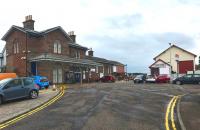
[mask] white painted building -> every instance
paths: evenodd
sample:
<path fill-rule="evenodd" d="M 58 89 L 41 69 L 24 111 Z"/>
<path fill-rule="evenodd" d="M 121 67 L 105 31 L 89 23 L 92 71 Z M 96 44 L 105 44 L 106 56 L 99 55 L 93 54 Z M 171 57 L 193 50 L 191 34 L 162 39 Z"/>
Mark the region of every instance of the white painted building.
<path fill-rule="evenodd" d="M 158 75 L 165 74 L 170 75 L 170 65 L 162 60 L 160 59 L 158 60 L 152 64 L 149 68 L 153 71 L 153 74 L 151 75 Z"/>
<path fill-rule="evenodd" d="M 151 70 L 151 74 L 162 74 L 160 73 L 170 74 L 170 69 L 171 69 L 173 73 L 184 74 L 188 73 L 186 72 L 189 71 L 194 71 L 195 69 L 195 61 L 196 55 L 186 50 L 175 45 L 173 45 L 169 47 L 169 48 L 162 52 L 154 58 L 155 62 L 149 67 Z M 161 64 L 165 64 L 165 68 L 162 67 L 162 65 L 160 67 L 160 63 Z M 170 66 L 172 67 L 169 67 Z"/>

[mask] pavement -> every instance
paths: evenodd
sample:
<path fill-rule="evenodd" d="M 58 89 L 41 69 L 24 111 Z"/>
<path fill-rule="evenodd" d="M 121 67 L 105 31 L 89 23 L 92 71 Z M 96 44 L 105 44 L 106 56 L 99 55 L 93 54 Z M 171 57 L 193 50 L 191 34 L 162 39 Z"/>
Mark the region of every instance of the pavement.
<path fill-rule="evenodd" d="M 65 95 L 61 99 L 50 106 L 16 123 L 5 128 L 4 130 L 21 130 L 25 129 L 34 130 L 165 130 L 165 120 L 166 110 L 170 100 L 177 95 L 186 95 L 182 97 L 181 101 L 180 110 L 184 125 L 187 127 L 187 130 L 193 130 L 194 123 L 196 130 L 200 129 L 200 124 L 198 119 L 200 119 L 199 102 L 199 97 L 193 95 L 197 95 L 200 90 L 199 85 L 186 85 L 178 86 L 180 85 L 162 84 L 133 84 L 133 82 L 118 82 L 116 83 L 96 83 L 79 85 L 77 84 L 68 86 Z M 180 130 L 178 123 L 177 113 L 175 111 L 174 119 L 177 126 L 177 130 Z M 190 110 L 191 107 L 194 107 L 194 109 Z M 186 97 L 189 96 L 190 98 Z M 186 108 L 188 109 L 181 109 Z"/>
<path fill-rule="evenodd" d="M 10 101 L 5 103 L 0 106 L 0 123 L 12 118 L 16 116 L 26 112 L 38 106 L 39 106 L 45 102 L 46 102 L 50 99 L 57 95 L 58 94 L 58 90 L 54 91 L 51 90 L 53 89 L 44 89 L 39 91 L 39 95 L 37 99 L 21 99 L 13 101 Z"/>

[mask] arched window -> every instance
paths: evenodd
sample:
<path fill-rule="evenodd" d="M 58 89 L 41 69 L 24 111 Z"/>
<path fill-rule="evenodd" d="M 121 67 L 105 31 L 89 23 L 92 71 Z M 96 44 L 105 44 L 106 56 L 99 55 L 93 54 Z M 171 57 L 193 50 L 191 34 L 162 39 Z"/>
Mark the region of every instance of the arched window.
<path fill-rule="evenodd" d="M 13 50 L 14 54 L 20 53 L 19 52 L 19 44 L 16 39 L 15 41 L 14 39 L 13 46 Z"/>
<path fill-rule="evenodd" d="M 54 42 L 54 53 L 61 54 L 61 50 L 62 50 L 60 42 L 57 40 Z"/>

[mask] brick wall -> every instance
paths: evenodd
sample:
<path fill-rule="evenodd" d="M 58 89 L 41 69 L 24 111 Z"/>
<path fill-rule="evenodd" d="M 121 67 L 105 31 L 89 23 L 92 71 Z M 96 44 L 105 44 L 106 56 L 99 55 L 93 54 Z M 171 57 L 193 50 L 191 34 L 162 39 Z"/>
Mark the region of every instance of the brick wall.
<path fill-rule="evenodd" d="M 13 31 L 10 35 L 10 36 L 6 41 L 6 46 L 5 44 L 6 48 L 7 56 L 6 61 L 7 65 L 6 72 L 16 72 L 18 76 L 23 76 L 27 75 L 25 74 L 26 72 L 24 68 L 25 68 L 26 64 L 25 60 L 20 59 L 26 55 L 22 51 L 26 49 L 25 42 L 26 44 L 26 35 L 24 33 L 17 31 Z M 14 43 L 18 43 L 19 49 L 19 53 L 15 54 L 14 53 Z"/>
<path fill-rule="evenodd" d="M 71 57 L 75 58 L 76 56 L 76 52 L 79 51 L 80 55 L 81 60 L 82 59 L 85 58 L 85 54 L 86 52 L 84 50 L 72 47 L 69 47 L 70 52 L 69 50 L 70 53 L 70 57 Z"/>

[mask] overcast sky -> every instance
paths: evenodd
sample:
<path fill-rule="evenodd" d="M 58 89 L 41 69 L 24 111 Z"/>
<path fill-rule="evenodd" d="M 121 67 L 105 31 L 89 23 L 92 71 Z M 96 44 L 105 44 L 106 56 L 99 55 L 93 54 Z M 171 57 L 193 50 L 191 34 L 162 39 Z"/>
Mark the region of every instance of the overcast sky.
<path fill-rule="evenodd" d="M 128 72 L 149 72 L 149 67 L 153 62 L 153 58 L 162 51 L 169 47 L 169 42 L 173 43 L 187 50 L 199 55 L 200 51 L 200 0 L 53 0 L 7 0 L 5 1 L 1 1 L 0 10 L 0 37 L 2 37 L 12 25 L 22 26 L 22 22 L 25 20 L 25 16 L 31 14 L 35 22 L 35 30 L 39 31 L 58 26 L 62 26 L 65 31 L 68 32 L 73 30 L 77 36 L 77 42 L 82 45 L 86 46 L 89 48 L 93 48 L 95 56 L 101 57 L 113 60 L 116 60 L 128 65 Z M 4 47 L 5 43 L 4 41 L 0 41 L 0 51 Z"/>

